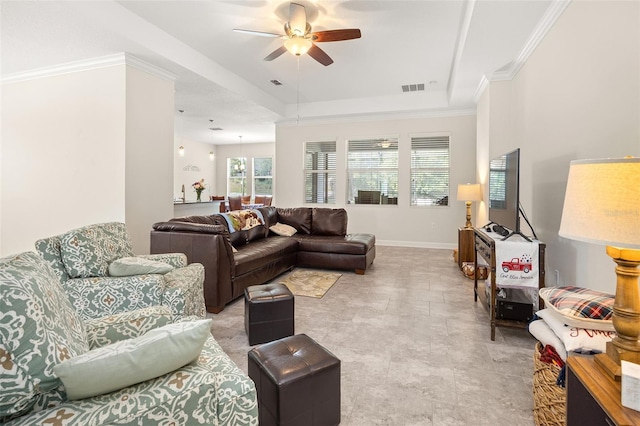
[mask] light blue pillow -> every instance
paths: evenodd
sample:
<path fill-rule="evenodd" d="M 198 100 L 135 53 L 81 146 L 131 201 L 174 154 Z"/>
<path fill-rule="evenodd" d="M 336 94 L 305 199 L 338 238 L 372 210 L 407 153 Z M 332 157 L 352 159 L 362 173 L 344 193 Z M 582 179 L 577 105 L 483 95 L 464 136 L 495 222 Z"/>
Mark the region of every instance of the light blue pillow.
<path fill-rule="evenodd" d="M 64 385 L 67 396 L 70 400 L 82 399 L 118 390 L 174 371 L 198 358 L 206 340 L 210 335 L 211 319 L 175 323 L 152 330 L 137 338 L 120 341 L 88 352 L 84 354 L 64 361 L 53 367 L 53 371 L 61 380 Z"/>
<path fill-rule="evenodd" d="M 142 275 L 145 274 L 165 274 L 173 270 L 173 266 L 169 265 L 168 263 L 146 259 L 139 257 L 125 257 L 113 261 L 109 265 L 108 271 L 110 276 L 116 277 Z"/>

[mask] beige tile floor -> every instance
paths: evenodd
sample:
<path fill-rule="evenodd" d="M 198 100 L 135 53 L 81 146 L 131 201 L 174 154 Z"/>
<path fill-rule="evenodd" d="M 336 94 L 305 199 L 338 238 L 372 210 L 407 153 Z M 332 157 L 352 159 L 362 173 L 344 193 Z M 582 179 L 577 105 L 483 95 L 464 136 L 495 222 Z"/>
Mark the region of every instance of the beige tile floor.
<path fill-rule="evenodd" d="M 342 362 L 342 426 L 402 425 L 485 425 L 526 426 L 533 425 L 532 408 L 532 358 L 535 341 L 526 330 L 500 327 L 496 330 L 496 341 L 490 341 L 490 328 L 486 308 L 473 301 L 473 282 L 462 275 L 448 250 L 378 246 L 374 264 L 364 277 L 347 271 L 322 299 L 296 297 L 296 333 L 305 333 L 334 353 Z M 208 316 L 214 319 L 213 334 L 232 359 L 246 372 L 247 366 L 247 353 L 250 349 L 244 329 L 244 302 L 240 299 L 227 306 L 221 314 Z"/>

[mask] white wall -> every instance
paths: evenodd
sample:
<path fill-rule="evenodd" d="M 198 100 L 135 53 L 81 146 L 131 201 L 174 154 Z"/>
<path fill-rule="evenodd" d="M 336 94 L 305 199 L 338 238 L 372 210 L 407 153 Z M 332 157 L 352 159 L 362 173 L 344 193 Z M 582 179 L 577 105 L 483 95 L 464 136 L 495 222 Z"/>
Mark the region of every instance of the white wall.
<path fill-rule="evenodd" d="M 158 78 L 132 67 L 126 67 L 126 116 L 125 163 L 125 221 L 131 239 L 134 252 L 138 254 L 149 254 L 151 224 L 173 217 L 172 193 L 173 175 L 169 172 L 173 164 L 173 130 L 174 81 Z"/>
<path fill-rule="evenodd" d="M 172 131 L 173 83 L 130 68 L 125 64 L 6 84 L 2 88 L 1 179 L 0 218 L 0 245 L 3 255 L 34 249 L 35 240 L 93 223 L 119 221 L 126 222 L 137 253 L 149 253 L 149 232 L 154 221 L 164 220 L 172 215 L 171 191 Z"/>
<path fill-rule="evenodd" d="M 218 162 L 217 146 L 206 143 L 198 142 L 176 137 L 173 146 L 173 164 L 174 168 L 173 197 L 182 197 L 181 189 L 183 184 L 185 189 L 185 197 L 187 202 L 191 202 L 196 201 L 197 196 L 192 186 L 192 184 L 204 178 L 206 188 L 202 195 L 202 201 L 209 200 L 210 195 L 218 195 L 216 192 L 216 171 L 219 167 Z M 178 149 L 181 145 L 185 148 L 185 152 L 184 156 L 178 156 Z M 214 152 L 214 161 L 210 160 L 209 152 Z"/>
<path fill-rule="evenodd" d="M 330 122 L 319 124 L 281 124 L 276 126 L 276 164 L 277 176 L 275 196 L 279 207 L 303 206 L 304 197 L 303 160 L 303 143 L 309 141 L 337 140 L 337 204 L 324 207 L 345 207 L 348 212 L 348 229 L 350 233 L 362 232 L 375 234 L 378 244 L 450 248 L 457 247 L 457 229 L 465 223 L 465 203 L 456 199 L 457 184 L 475 182 L 476 134 L 476 119 L 474 114 L 462 114 L 457 116 L 396 119 L 361 120 L 350 122 Z M 346 205 L 346 140 L 372 137 L 399 137 L 399 184 L 398 205 Z M 450 134 L 450 150 L 451 158 L 449 207 L 410 207 L 410 136 L 422 134 Z"/>
<path fill-rule="evenodd" d="M 556 285 L 556 269 L 562 286 L 571 284 L 615 292 L 614 262 L 606 256 L 604 246 L 574 242 L 558 237 L 558 233 L 570 160 L 576 159 L 640 155 L 640 3 L 619 1 L 599 2 L 573 0 L 512 82 L 491 82 L 487 100 L 479 104 L 478 116 L 489 122 L 490 156 L 521 146 L 521 200 L 539 238 L 547 244 L 547 285 Z M 495 120 L 500 115 L 504 121 Z"/>
<path fill-rule="evenodd" d="M 227 195 L 227 180 L 226 176 L 227 170 L 227 159 L 241 156 L 247 158 L 247 188 L 245 193 L 253 196 L 252 183 L 253 176 L 252 171 L 252 158 L 257 157 L 272 157 L 274 162 L 274 174 L 276 173 L 275 168 L 275 143 L 241 143 L 243 144 L 225 145 L 221 145 L 217 146 L 218 151 L 218 155 L 216 159 L 216 191 L 217 195 Z M 273 204 L 278 201 L 274 193 Z M 274 175 L 274 185 L 276 179 Z"/>

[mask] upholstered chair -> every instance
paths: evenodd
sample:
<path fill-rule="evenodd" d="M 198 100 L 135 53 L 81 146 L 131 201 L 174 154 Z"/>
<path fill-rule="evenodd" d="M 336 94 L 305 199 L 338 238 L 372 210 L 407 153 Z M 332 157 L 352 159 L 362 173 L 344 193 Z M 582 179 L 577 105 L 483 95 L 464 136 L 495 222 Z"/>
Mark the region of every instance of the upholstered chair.
<path fill-rule="evenodd" d="M 241 210 L 242 208 L 242 203 L 241 196 L 229 196 L 228 198 L 229 206 L 229 210 L 232 211 L 237 210 Z"/>
<path fill-rule="evenodd" d="M 38 240 L 35 244 L 36 251 L 53 269 L 72 304 L 84 320 L 160 305 L 169 307 L 176 320 L 184 316 L 204 317 L 205 313 L 203 290 L 204 268 L 199 262 L 188 265 L 186 255 L 177 252 L 159 255 L 134 255 L 125 223 L 111 222 L 91 225 L 69 231 L 63 234 Z"/>
<path fill-rule="evenodd" d="M 262 204 L 264 205 L 265 200 L 265 196 L 263 195 L 255 195 L 254 199 L 254 203 L 257 204 Z"/>
<path fill-rule="evenodd" d="M 176 323 L 169 306 L 157 305 L 110 315 L 111 296 L 117 297 L 118 288 L 114 287 L 95 304 L 91 290 L 70 299 L 50 261 L 33 252 L 26 252 L 0 259 L 0 337 L 0 358 L 2 362 L 2 391 L 0 395 L 0 424 L 7 426 L 51 425 L 84 426 L 135 424 L 143 425 L 160 424 L 258 425 L 257 397 L 254 384 L 223 351 L 210 332 L 211 320 L 194 317 L 184 317 Z M 93 305 L 104 310 L 94 312 L 96 318 L 86 320 L 79 312 Z M 98 278 L 93 284 L 99 288 L 105 283 Z M 87 247 L 79 240 L 78 253 Z M 141 294 L 130 294 L 131 298 L 145 296 Z"/>
<path fill-rule="evenodd" d="M 251 202 L 251 195 L 242 195 L 241 198 L 242 204 L 250 204 Z"/>

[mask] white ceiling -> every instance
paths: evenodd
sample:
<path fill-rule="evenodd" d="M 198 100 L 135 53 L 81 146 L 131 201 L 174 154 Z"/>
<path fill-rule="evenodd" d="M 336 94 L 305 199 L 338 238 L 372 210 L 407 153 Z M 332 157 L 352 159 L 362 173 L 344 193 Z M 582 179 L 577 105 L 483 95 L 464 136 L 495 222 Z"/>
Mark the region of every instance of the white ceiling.
<path fill-rule="evenodd" d="M 154 1 L 2 1 L 1 6 L 1 72 L 4 82 L 31 70 L 125 52 L 175 75 L 176 131 L 187 139 L 217 144 L 244 142 L 272 142 L 275 138 L 275 122 L 304 121 L 340 116 L 415 114 L 474 109 L 476 93 L 484 76 L 490 79 L 513 75 L 521 62 L 567 4 L 566 0 L 421 0 L 408 1 L 390 0 L 296 1 L 306 7 L 308 20 L 314 31 L 359 27 L 363 35 L 361 39 L 317 44 L 336 61 L 326 68 L 308 56 L 298 59 L 288 52 L 271 62 L 261 60 L 281 44 L 282 40 L 233 32 L 234 27 L 283 34 L 283 25 L 288 19 L 289 3 L 278 0 Z M 425 83 L 425 91 L 402 93 L 401 85 Z M 224 130 L 212 132 L 210 119 Z M 273 78 L 283 83 L 277 87 L 270 82 Z"/>

